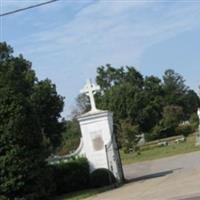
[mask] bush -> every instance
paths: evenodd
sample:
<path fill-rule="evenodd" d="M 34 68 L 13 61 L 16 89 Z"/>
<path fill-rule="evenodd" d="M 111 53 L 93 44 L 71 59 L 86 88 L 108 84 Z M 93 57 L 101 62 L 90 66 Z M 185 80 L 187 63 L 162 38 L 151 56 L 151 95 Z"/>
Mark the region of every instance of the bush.
<path fill-rule="evenodd" d="M 193 129 L 194 132 L 198 127 L 199 125 L 199 119 L 197 114 L 195 113 L 193 113 L 190 118 L 189 121 Z"/>
<path fill-rule="evenodd" d="M 8 199 L 4 196 L 0 195 L 0 200 L 6 200 Z"/>
<path fill-rule="evenodd" d="M 96 170 L 91 173 L 90 180 L 91 186 L 95 188 L 100 187 L 111 185 L 115 184 L 116 182 L 116 180 L 112 172 L 107 169 L 101 168 Z"/>
<path fill-rule="evenodd" d="M 89 186 L 89 182 L 90 178 L 89 173 L 89 165 L 87 159 L 83 158 L 77 158 L 79 159 L 72 160 L 66 163 L 62 163 L 54 165 L 51 166 L 53 175 L 53 181 L 55 184 L 55 194 L 57 195 L 61 195 L 61 194 L 79 190 L 88 188 Z"/>
<path fill-rule="evenodd" d="M 189 124 L 183 124 L 179 125 L 176 129 L 176 134 L 179 135 L 184 135 L 186 137 L 190 134 L 194 132 L 192 131 L 194 131 L 192 126 Z"/>
<path fill-rule="evenodd" d="M 141 133 L 139 129 L 139 125 L 131 124 L 131 122 L 127 120 L 123 121 L 121 121 L 121 139 L 122 144 L 123 148 L 123 150 L 125 153 L 129 153 L 131 151 L 137 152 L 139 149 L 138 150 L 137 145 L 139 141 L 141 138 Z"/>
<path fill-rule="evenodd" d="M 163 127 L 162 123 L 161 125 L 156 125 L 152 130 L 150 133 L 145 133 L 145 141 L 149 142 L 150 141 L 161 139 L 173 136 L 175 135 L 175 131 L 174 128 L 170 127 L 171 128 Z"/>

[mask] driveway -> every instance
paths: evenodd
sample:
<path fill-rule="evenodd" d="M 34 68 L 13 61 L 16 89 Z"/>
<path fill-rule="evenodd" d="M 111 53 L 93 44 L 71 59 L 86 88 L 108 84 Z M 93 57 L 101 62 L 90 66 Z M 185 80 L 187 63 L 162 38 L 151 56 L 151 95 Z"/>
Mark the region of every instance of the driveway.
<path fill-rule="evenodd" d="M 135 164 L 125 165 L 124 168 L 124 172 L 125 176 L 129 183 L 126 184 L 119 188 L 88 198 L 88 200 L 200 200 L 200 152 L 192 152 L 194 153 L 184 154 L 180 155 L 161 159 L 153 161 L 149 161 Z"/>

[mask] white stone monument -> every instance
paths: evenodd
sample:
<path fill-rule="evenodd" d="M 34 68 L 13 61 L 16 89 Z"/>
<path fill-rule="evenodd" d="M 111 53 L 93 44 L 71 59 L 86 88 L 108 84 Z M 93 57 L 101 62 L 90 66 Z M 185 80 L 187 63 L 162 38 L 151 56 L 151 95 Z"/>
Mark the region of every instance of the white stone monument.
<path fill-rule="evenodd" d="M 89 79 L 81 92 L 89 96 L 91 106 L 91 110 L 88 112 L 79 116 L 78 119 L 80 125 L 81 131 L 82 136 L 80 144 L 77 150 L 73 153 L 68 155 L 62 156 L 54 156 L 48 159 L 49 164 L 55 164 L 61 162 L 67 162 L 71 157 L 84 156 L 88 159 L 90 167 L 90 173 L 96 169 L 100 168 L 104 168 L 110 170 L 120 184 L 124 181 L 123 171 L 120 156 L 114 134 L 113 129 L 113 116 L 112 112 L 97 109 L 95 104 L 94 95 L 96 91 L 100 90 L 100 87 L 95 85 Z"/>
<path fill-rule="evenodd" d="M 113 114 L 108 111 L 98 110 L 95 104 L 94 95 L 100 88 L 94 84 L 90 81 L 87 81 L 87 83 L 81 92 L 89 96 L 90 100 L 91 107 L 91 111 L 80 116 L 78 118 L 80 125 L 82 136 L 83 150 L 82 148 L 81 154 L 84 154 L 87 158 L 89 162 L 90 166 L 90 170 L 93 171 L 99 168 L 105 168 L 110 170 L 114 175 L 118 181 L 118 182 L 122 182 L 124 178 L 123 173 L 120 156 L 118 150 L 117 145 L 113 131 Z"/>

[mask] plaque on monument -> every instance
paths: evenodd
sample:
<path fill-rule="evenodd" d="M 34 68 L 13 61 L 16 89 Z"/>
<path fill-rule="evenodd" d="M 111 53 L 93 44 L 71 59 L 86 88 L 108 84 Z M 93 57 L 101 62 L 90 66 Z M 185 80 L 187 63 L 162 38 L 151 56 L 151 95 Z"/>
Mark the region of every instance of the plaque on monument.
<path fill-rule="evenodd" d="M 95 132 L 91 132 L 91 135 L 93 148 L 95 151 L 99 151 L 103 149 L 104 147 L 104 142 L 102 136 L 102 132 L 100 131 L 93 131 Z"/>

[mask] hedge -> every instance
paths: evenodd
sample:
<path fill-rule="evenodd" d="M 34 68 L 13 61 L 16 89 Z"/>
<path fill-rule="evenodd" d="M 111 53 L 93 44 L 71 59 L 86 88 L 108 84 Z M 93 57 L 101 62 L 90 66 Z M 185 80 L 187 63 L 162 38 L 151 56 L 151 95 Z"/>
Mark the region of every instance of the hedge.
<path fill-rule="evenodd" d="M 52 173 L 52 178 L 55 188 L 55 189 L 54 193 L 57 195 L 61 195 L 61 194 L 80 190 L 85 189 L 89 187 L 90 175 L 89 170 L 89 166 L 88 162 L 86 158 L 80 158 L 64 163 L 57 164 L 51 165 Z"/>
<path fill-rule="evenodd" d="M 90 181 L 91 187 L 98 188 L 98 187 L 102 187 L 115 184 L 116 182 L 116 180 L 112 172 L 107 169 L 103 168 L 98 168 L 100 169 L 97 169 L 91 173 L 90 177 Z"/>

